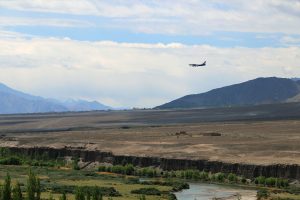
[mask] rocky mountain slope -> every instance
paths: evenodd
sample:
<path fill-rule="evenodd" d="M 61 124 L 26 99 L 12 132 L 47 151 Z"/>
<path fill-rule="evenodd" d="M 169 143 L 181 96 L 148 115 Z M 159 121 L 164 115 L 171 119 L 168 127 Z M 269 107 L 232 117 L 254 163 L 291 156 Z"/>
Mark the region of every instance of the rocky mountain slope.
<path fill-rule="evenodd" d="M 81 100 L 64 101 L 64 102 L 56 100 L 51 99 L 47 99 L 40 97 L 31 95 L 12 89 L 5 85 L 0 83 L 0 114 L 26 113 L 56 112 L 77 111 L 103 110 L 111 109 L 107 106 L 95 101 L 92 102 Z"/>
<path fill-rule="evenodd" d="M 238 84 L 228 86 L 212 90 L 204 93 L 188 95 L 172 101 L 155 108 L 163 109 L 184 108 L 194 108 L 217 107 L 239 106 L 244 105 L 253 105 L 266 104 L 277 103 L 294 102 L 300 100 L 299 96 L 300 92 L 300 81 L 297 79 L 290 79 L 282 78 L 271 77 L 267 78 L 259 78 Z"/>

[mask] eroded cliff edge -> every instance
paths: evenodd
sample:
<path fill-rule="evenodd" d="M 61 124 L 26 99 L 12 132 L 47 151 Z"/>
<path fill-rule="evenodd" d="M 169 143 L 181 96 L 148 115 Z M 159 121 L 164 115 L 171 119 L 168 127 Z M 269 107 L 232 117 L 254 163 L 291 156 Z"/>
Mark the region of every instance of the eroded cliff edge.
<path fill-rule="evenodd" d="M 300 180 L 300 166 L 296 164 L 287 165 L 285 164 L 258 165 L 241 163 L 227 163 L 218 161 L 202 160 L 175 159 L 171 158 L 147 157 L 139 156 L 115 155 L 110 152 L 104 152 L 97 150 L 90 150 L 79 148 L 63 147 L 65 148 L 36 147 L 7 147 L 12 152 L 32 156 L 43 155 L 47 154 L 49 158 L 55 159 L 59 157 L 64 157 L 68 156 L 75 157 L 79 157 L 86 162 L 105 162 L 113 164 L 130 163 L 136 166 L 146 167 L 150 166 L 159 167 L 165 170 L 195 169 L 213 172 L 233 173 L 244 176 L 247 178 L 252 178 L 260 176 L 294 179 Z"/>

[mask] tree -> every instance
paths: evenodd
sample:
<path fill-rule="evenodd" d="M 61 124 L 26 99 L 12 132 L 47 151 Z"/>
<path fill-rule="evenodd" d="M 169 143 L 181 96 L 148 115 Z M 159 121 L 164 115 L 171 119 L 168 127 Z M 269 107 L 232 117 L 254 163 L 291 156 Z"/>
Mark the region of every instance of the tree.
<path fill-rule="evenodd" d="M 11 200 L 11 179 L 9 173 L 7 173 L 3 187 L 2 198 L 4 200 Z"/>
<path fill-rule="evenodd" d="M 78 164 L 79 160 L 78 156 L 77 158 L 76 156 L 73 160 L 72 167 L 74 170 L 80 170 L 80 168 Z"/>
<path fill-rule="evenodd" d="M 63 193 L 59 198 L 59 200 L 67 200 L 67 198 L 66 193 Z"/>
<path fill-rule="evenodd" d="M 59 200 L 67 200 L 66 195 L 64 192 L 61 197 L 60 196 Z"/>
<path fill-rule="evenodd" d="M 49 198 L 49 200 L 54 200 L 52 193 L 50 193 Z"/>
<path fill-rule="evenodd" d="M 82 188 L 81 187 L 77 187 L 75 193 L 75 200 L 85 200 L 85 196 Z"/>
<path fill-rule="evenodd" d="M 102 200 L 102 195 L 101 195 L 99 187 L 95 186 L 93 189 L 92 194 L 92 200 Z"/>
<path fill-rule="evenodd" d="M 87 190 L 86 196 L 86 200 L 91 200 L 91 195 L 89 190 Z"/>
<path fill-rule="evenodd" d="M 40 182 L 39 178 L 35 176 L 35 175 L 30 169 L 29 172 L 27 183 L 27 200 L 40 200 L 41 188 Z"/>
<path fill-rule="evenodd" d="M 41 192 L 41 190 L 40 179 L 36 177 L 36 200 L 40 200 Z"/>
<path fill-rule="evenodd" d="M 3 198 L 3 188 L 0 184 L 0 200 L 4 199 Z"/>
<path fill-rule="evenodd" d="M 35 184 L 36 186 L 35 180 L 36 182 L 35 176 L 31 170 L 29 172 L 27 183 L 27 200 L 35 200 Z"/>
<path fill-rule="evenodd" d="M 19 182 L 16 182 L 16 183 L 12 191 L 13 192 L 12 195 L 12 199 L 15 200 L 22 200 L 23 198 L 21 188 Z"/>

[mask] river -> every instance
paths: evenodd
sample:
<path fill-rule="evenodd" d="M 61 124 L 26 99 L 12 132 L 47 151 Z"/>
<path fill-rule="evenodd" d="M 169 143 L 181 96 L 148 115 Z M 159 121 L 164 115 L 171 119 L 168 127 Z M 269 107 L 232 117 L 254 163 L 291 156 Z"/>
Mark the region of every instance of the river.
<path fill-rule="evenodd" d="M 210 200 L 214 198 L 228 199 L 233 200 L 233 199 L 252 200 L 256 200 L 256 191 L 254 190 L 249 190 L 245 189 L 226 186 L 212 184 L 198 183 L 189 183 L 190 187 L 190 189 L 182 190 L 184 191 L 174 193 L 176 196 L 178 200 Z"/>

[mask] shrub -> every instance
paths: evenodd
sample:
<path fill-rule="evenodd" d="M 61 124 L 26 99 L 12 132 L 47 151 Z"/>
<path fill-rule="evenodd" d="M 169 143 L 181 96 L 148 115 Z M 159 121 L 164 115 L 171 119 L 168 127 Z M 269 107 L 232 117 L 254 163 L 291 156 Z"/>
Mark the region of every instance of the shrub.
<path fill-rule="evenodd" d="M 192 179 L 193 177 L 193 170 L 185 170 L 184 175 L 185 178 L 188 179 Z"/>
<path fill-rule="evenodd" d="M 99 172 L 105 172 L 106 170 L 106 166 L 99 166 L 98 169 Z"/>
<path fill-rule="evenodd" d="M 131 164 L 126 164 L 125 167 L 125 174 L 128 175 L 133 175 L 135 170 L 134 166 Z"/>
<path fill-rule="evenodd" d="M 145 195 L 142 195 L 138 198 L 141 200 L 146 200 L 146 199 Z"/>
<path fill-rule="evenodd" d="M 0 164 L 5 165 L 21 165 L 22 163 L 22 161 L 19 157 L 13 156 L 5 158 L 4 158 L 0 160 Z"/>
<path fill-rule="evenodd" d="M 223 173 L 216 173 L 215 176 L 216 176 L 216 180 L 220 182 L 223 182 L 225 179 L 225 174 Z"/>
<path fill-rule="evenodd" d="M 247 181 L 248 180 L 244 177 L 243 178 L 242 176 L 241 181 L 244 185 Z"/>
<path fill-rule="evenodd" d="M 194 170 L 193 173 L 192 178 L 195 180 L 199 180 L 200 178 L 200 172 L 198 170 Z"/>
<path fill-rule="evenodd" d="M 276 182 L 277 182 L 276 178 L 272 177 L 267 178 L 265 180 L 265 184 L 268 186 L 275 186 Z"/>
<path fill-rule="evenodd" d="M 168 195 L 168 200 L 177 200 L 177 196 L 176 198 L 175 194 L 172 193 Z"/>
<path fill-rule="evenodd" d="M 170 177 L 175 178 L 176 176 L 176 172 L 175 171 L 171 171 L 170 176 Z"/>
<path fill-rule="evenodd" d="M 161 194 L 161 193 L 158 189 L 154 188 L 139 188 L 141 189 L 133 190 L 130 192 L 133 194 L 138 194 L 151 195 L 155 195 L 160 196 Z"/>
<path fill-rule="evenodd" d="M 285 188 L 289 186 L 288 180 L 284 179 L 277 179 L 277 187 L 281 187 Z"/>
<path fill-rule="evenodd" d="M 233 182 L 237 182 L 237 176 L 235 174 L 231 173 L 229 175 L 228 173 L 227 179 L 228 177 L 228 181 Z"/>
<path fill-rule="evenodd" d="M 172 190 L 173 192 L 177 192 L 182 190 L 185 189 L 189 189 L 189 184 L 184 182 L 171 182 L 171 186 L 173 187 Z"/>
<path fill-rule="evenodd" d="M 265 177 L 264 176 L 260 176 L 254 179 L 256 180 L 254 181 L 256 185 L 257 184 L 264 185 L 265 183 Z"/>
<path fill-rule="evenodd" d="M 124 166 L 120 165 L 114 165 L 116 166 L 112 166 L 111 171 L 111 172 L 121 174 L 125 174 L 125 170 Z"/>
<path fill-rule="evenodd" d="M 80 170 L 80 168 L 78 164 L 79 160 L 78 158 L 74 158 L 72 164 L 72 168 L 75 170 Z"/>
<path fill-rule="evenodd" d="M 209 178 L 209 174 L 207 172 L 203 171 L 201 172 L 200 173 L 200 179 L 203 180 L 208 180 Z"/>
<path fill-rule="evenodd" d="M 75 186 L 69 185 L 61 185 L 55 184 L 57 185 L 53 185 L 50 189 L 55 193 L 73 193 L 73 192 L 78 190 L 84 194 L 85 196 L 88 192 L 89 193 L 92 195 L 92 199 L 94 194 L 97 194 L 97 196 L 110 196 L 114 197 L 121 196 L 120 194 L 115 188 L 111 187 L 107 187 L 89 186 L 83 186 L 79 188 Z"/>
<path fill-rule="evenodd" d="M 268 198 L 270 196 L 269 192 L 265 189 L 260 189 L 257 191 L 257 195 L 256 195 L 258 200 L 265 198 Z"/>
<path fill-rule="evenodd" d="M 171 175 L 168 171 L 164 171 L 163 174 L 164 179 L 165 178 L 169 178 Z"/>

